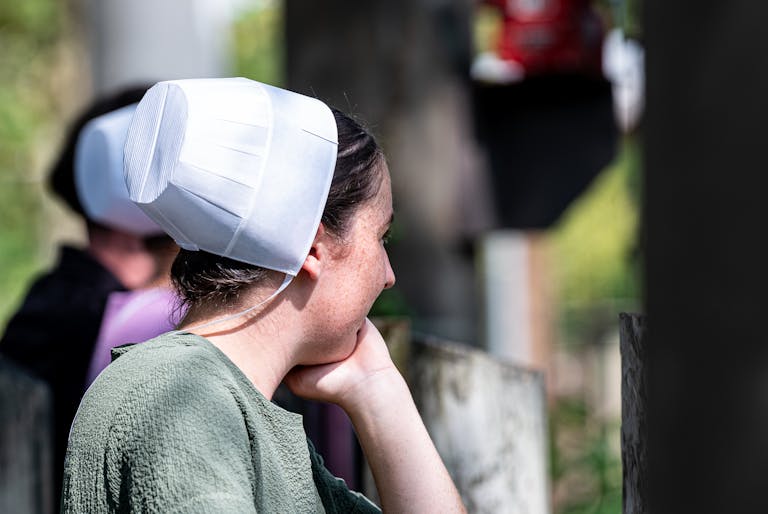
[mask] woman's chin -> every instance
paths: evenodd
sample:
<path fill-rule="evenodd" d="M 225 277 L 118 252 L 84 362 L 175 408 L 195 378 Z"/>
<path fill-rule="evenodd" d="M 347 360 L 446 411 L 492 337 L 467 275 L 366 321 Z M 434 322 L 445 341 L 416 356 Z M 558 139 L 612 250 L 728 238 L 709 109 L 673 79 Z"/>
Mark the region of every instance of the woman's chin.
<path fill-rule="evenodd" d="M 336 362 L 344 360 L 350 357 L 356 348 L 357 340 L 356 334 L 351 335 L 353 336 L 348 337 L 337 346 L 334 350 L 333 354 L 334 358 L 331 362 Z"/>
<path fill-rule="evenodd" d="M 301 364 L 306 365 L 318 365 L 329 364 L 342 361 L 351 356 L 355 349 L 357 341 L 357 334 L 356 333 L 343 337 L 343 340 L 336 339 L 335 341 L 323 344 L 321 348 L 317 348 L 319 352 L 312 355 Z"/>

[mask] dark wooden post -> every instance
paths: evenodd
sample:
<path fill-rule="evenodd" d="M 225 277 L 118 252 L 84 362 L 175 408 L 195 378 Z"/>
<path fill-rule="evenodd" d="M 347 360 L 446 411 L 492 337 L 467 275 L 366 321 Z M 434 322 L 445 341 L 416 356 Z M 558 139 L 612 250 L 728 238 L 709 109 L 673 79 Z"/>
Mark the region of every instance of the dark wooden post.
<path fill-rule="evenodd" d="M 768 60 L 767 3 L 745 0 L 722 2 L 643 0 L 647 71 L 643 200 L 645 313 L 652 322 L 646 336 L 649 364 L 649 486 L 652 513 L 692 512 L 768 513 L 768 347 L 765 326 L 768 279 L 768 246 L 764 240 L 768 206 L 765 183 L 768 104 Z"/>
<path fill-rule="evenodd" d="M 58 499 L 53 498 L 51 427 L 52 423 L 50 394 L 47 385 L 31 376 L 7 359 L 0 357 L 0 512 L 20 514 L 48 514 L 53 512 Z"/>
<path fill-rule="evenodd" d="M 623 475 L 623 514 L 643 514 L 647 513 L 647 495 L 645 478 L 648 464 L 647 449 L 647 419 L 646 415 L 647 389 L 645 366 L 646 362 L 646 349 L 644 343 L 646 321 L 642 315 L 621 313 L 619 317 L 620 323 L 620 342 L 622 373 L 621 393 L 622 397 L 622 407 L 621 444 Z"/>

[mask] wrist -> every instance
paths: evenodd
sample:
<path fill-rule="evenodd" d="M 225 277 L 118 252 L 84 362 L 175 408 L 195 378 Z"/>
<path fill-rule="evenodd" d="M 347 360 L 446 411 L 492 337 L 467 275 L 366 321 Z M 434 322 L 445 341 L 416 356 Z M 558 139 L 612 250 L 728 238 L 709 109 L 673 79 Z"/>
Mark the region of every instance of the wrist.
<path fill-rule="evenodd" d="M 405 398 L 412 402 L 410 392 L 404 379 L 396 367 L 392 366 L 376 371 L 347 390 L 337 403 L 342 407 L 352 420 L 369 412 L 389 411 L 396 402 L 401 402 Z"/>

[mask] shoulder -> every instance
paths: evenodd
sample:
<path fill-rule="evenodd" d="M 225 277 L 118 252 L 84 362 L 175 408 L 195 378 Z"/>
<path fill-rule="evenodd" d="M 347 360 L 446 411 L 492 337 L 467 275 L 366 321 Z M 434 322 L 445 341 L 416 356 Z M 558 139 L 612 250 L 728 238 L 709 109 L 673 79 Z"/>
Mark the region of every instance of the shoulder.
<path fill-rule="evenodd" d="M 108 497 L 119 499 L 121 505 L 142 505 L 155 512 L 191 510 L 207 501 L 239 499 L 232 511 L 243 511 L 242 506 L 251 496 L 250 442 L 241 405 L 241 394 L 226 364 L 219 360 L 216 353 L 192 336 L 167 334 L 142 344 L 120 348 L 122 355 L 97 378 L 83 399 L 71 432 L 66 466 L 68 482 L 74 489 L 102 488 Z"/>
<path fill-rule="evenodd" d="M 207 339 L 188 333 L 172 332 L 164 333 L 139 344 L 128 344 L 116 347 L 112 349 L 113 366 L 116 373 L 126 375 L 137 371 L 142 377 L 157 371 L 167 371 L 176 367 L 201 366 L 216 369 L 226 369 L 226 362 L 219 351 Z"/>
<path fill-rule="evenodd" d="M 161 460 L 176 461 L 174 455 L 187 451 L 201 453 L 204 448 L 214 447 L 208 438 L 215 437 L 246 441 L 240 395 L 236 380 L 217 356 L 203 345 L 168 334 L 141 344 L 119 349 L 125 353 L 119 357 L 99 375 L 84 396 L 74 422 L 69 444 L 85 448 L 107 448 L 110 462 L 118 462 L 129 454 L 132 461 L 148 463 Z"/>
<path fill-rule="evenodd" d="M 213 395 L 218 391 L 227 391 L 238 381 L 226 358 L 208 341 L 200 337 L 189 334 L 169 332 L 139 344 L 133 344 L 116 347 L 112 351 L 113 362 L 102 374 L 93 387 L 117 391 L 129 395 L 154 393 L 163 394 L 203 391 Z"/>
<path fill-rule="evenodd" d="M 188 410 L 194 408 L 203 416 L 203 411 L 213 409 L 222 414 L 228 409 L 236 408 L 237 403 L 233 398 L 233 392 L 238 389 L 237 378 L 217 350 L 209 347 L 210 343 L 193 335 L 168 333 L 143 343 L 113 348 L 114 361 L 98 376 L 84 396 L 77 419 L 100 418 L 124 419 L 130 425 L 150 423 L 153 418 L 165 419 L 183 412 L 189 418 Z"/>

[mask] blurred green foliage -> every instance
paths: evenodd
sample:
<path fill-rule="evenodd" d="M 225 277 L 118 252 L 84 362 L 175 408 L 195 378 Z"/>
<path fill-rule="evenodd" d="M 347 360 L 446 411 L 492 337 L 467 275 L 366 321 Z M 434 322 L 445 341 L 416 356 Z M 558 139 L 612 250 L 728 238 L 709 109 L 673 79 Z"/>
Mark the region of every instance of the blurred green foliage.
<path fill-rule="evenodd" d="M 596 419 L 583 401 L 566 398 L 558 400 L 550 411 L 550 441 L 551 455 L 550 468 L 555 489 L 555 511 L 559 514 L 613 514 L 622 511 L 622 473 L 620 456 L 608 442 L 619 437 L 619 422 L 607 423 Z"/>
<path fill-rule="evenodd" d="M 639 135 L 624 137 L 614 162 L 599 174 L 587 190 L 569 207 L 551 233 L 559 322 L 558 344 L 569 349 L 573 358 L 590 347 L 606 341 L 607 335 L 618 332 L 618 312 L 637 309 L 640 304 L 640 290 L 639 207 L 641 168 Z M 582 396 L 557 398 L 550 414 L 552 480 L 555 492 L 555 511 L 559 514 L 596 514 L 620 512 L 622 507 L 622 474 L 619 450 L 619 420 L 600 419 Z"/>
<path fill-rule="evenodd" d="M 58 49 L 58 45 L 67 19 L 67 3 L 54 0 L 25 0 L 21 2 L 0 2 L 0 111 L 0 291 L 0 330 L 15 308 L 32 276 L 41 267 L 39 245 L 41 186 L 38 157 L 35 151 L 56 111 L 55 80 L 51 73 Z"/>
<path fill-rule="evenodd" d="M 486 52 L 491 52 L 495 50 L 497 41 L 500 36 L 503 21 L 501 12 L 496 6 L 492 6 L 485 4 L 479 4 L 474 8 L 473 31 L 473 44 L 475 53 Z"/>
<path fill-rule="evenodd" d="M 282 2 L 277 0 L 262 1 L 257 5 L 241 14 L 235 22 L 233 33 L 235 48 L 235 70 L 238 75 L 277 86 L 281 86 L 284 82 L 284 71 L 283 61 L 284 57 L 283 6 Z"/>
<path fill-rule="evenodd" d="M 596 0 L 595 5 L 598 10 L 606 21 L 612 27 L 616 27 L 621 28 L 625 35 L 637 39 L 642 39 L 642 0 Z"/>
<path fill-rule="evenodd" d="M 554 228 L 552 233 L 556 267 L 556 280 L 559 289 L 558 297 L 570 307 L 579 307 L 599 304 L 607 299 L 635 299 L 639 297 L 639 260 L 637 233 L 639 219 L 638 208 L 640 156 L 639 147 L 635 139 L 627 136 L 623 141 L 617 156 L 613 163 L 598 175 L 587 191 L 570 206 Z"/>

